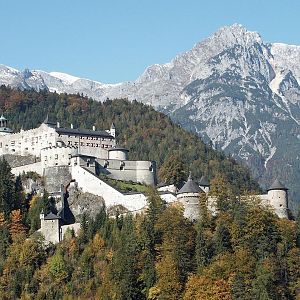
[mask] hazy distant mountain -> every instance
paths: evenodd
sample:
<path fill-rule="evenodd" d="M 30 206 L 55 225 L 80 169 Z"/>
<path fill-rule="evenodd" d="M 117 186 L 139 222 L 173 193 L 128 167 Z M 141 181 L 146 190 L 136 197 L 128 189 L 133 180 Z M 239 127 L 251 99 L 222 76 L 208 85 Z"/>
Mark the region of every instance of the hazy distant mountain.
<path fill-rule="evenodd" d="M 99 100 L 123 97 L 134 99 L 150 104 L 169 115 L 188 129 L 198 132 L 203 139 L 228 153 L 247 162 L 262 184 L 266 186 L 277 175 L 291 188 L 295 199 L 295 193 L 300 196 L 300 106 L 300 47 L 277 43 L 271 44 L 265 43 L 257 32 L 250 32 L 240 25 L 235 24 L 228 27 L 223 27 L 210 37 L 194 46 L 191 50 L 176 56 L 170 63 L 149 66 L 136 81 L 109 85 L 60 73 L 26 70 L 22 72 L 0 65 L 0 83 L 20 88 L 47 89 L 51 91 L 74 93 L 82 93 Z"/>

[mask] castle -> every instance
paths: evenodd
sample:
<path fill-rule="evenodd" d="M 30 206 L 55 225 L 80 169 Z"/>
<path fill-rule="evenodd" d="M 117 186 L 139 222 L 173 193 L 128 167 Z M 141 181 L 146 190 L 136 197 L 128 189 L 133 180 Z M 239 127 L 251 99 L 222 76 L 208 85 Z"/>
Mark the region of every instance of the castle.
<path fill-rule="evenodd" d="M 76 128 L 71 124 L 70 128 L 62 128 L 59 123 L 51 121 L 47 116 L 43 123 L 37 128 L 15 133 L 8 127 L 8 120 L 2 115 L 0 119 L 0 156 L 10 154 L 19 157 L 31 157 L 30 161 L 12 167 L 12 173 L 16 175 L 24 172 L 33 171 L 44 177 L 47 189 L 51 196 L 60 195 L 62 205 L 59 214 L 40 214 L 41 226 L 40 232 L 45 236 L 46 241 L 55 243 L 60 242 L 67 228 L 73 228 L 76 232 L 79 228 L 79 224 L 66 221 L 64 210 L 66 198 L 62 193 L 62 187 L 71 183 L 77 189 L 103 198 L 107 208 L 118 206 L 124 207 L 126 211 L 134 213 L 143 211 L 147 206 L 147 196 L 139 192 L 123 193 L 103 180 L 98 175 L 103 174 L 113 179 L 136 182 L 156 186 L 156 161 L 136 161 L 128 159 L 128 150 L 116 144 L 116 129 L 113 123 L 107 131 L 97 131 L 94 125 L 92 129 L 84 129 Z M 190 175 L 188 179 L 181 189 L 177 190 L 174 185 L 160 185 L 156 187 L 161 198 L 167 203 L 180 202 L 184 209 L 184 216 L 192 220 L 199 219 L 199 194 L 204 193 L 209 194 L 210 184 L 206 177 L 202 177 L 199 182 L 194 181 Z M 273 208 L 275 213 L 281 218 L 289 218 L 288 201 L 288 190 L 279 180 L 275 180 L 265 195 L 256 195 L 262 204 Z M 215 214 L 216 201 L 213 197 L 207 196 L 207 206 Z M 84 209 L 79 206 L 79 210 Z"/>
<path fill-rule="evenodd" d="M 130 181 L 143 183 L 147 185 L 155 185 L 156 181 L 156 165 L 154 161 L 134 161 L 128 160 L 128 150 L 117 146 L 116 141 L 116 131 L 113 123 L 110 129 L 105 131 L 97 131 L 94 125 L 92 129 L 82 129 L 76 128 L 71 124 L 70 128 L 61 128 L 59 122 L 55 123 L 47 117 L 39 127 L 29 130 L 14 133 L 8 127 L 8 122 L 3 115 L 0 118 L 0 155 L 11 154 L 21 156 L 33 156 L 36 162 L 14 168 L 14 173 L 21 173 L 24 171 L 34 171 L 43 176 L 47 168 L 61 166 L 75 166 L 79 163 L 91 171 L 95 173 L 95 164 L 99 168 L 99 172 L 105 174 L 113 179 Z"/>

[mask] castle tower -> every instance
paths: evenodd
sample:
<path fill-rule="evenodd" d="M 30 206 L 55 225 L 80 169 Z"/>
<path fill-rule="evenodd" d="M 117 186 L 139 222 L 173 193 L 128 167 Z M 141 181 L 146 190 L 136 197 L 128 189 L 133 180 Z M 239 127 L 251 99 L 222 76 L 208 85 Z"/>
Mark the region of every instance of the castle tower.
<path fill-rule="evenodd" d="M 187 181 L 182 188 L 178 191 L 177 196 L 177 200 L 181 203 L 183 204 L 184 210 L 184 216 L 189 219 L 192 220 L 197 220 L 199 217 L 199 194 L 204 192 L 199 186 L 192 178 L 191 173 L 190 174 Z"/>
<path fill-rule="evenodd" d="M 277 178 L 273 183 L 268 190 L 268 197 L 270 205 L 274 208 L 276 214 L 281 218 L 289 218 L 288 207 L 288 190 Z"/>
<path fill-rule="evenodd" d="M 116 135 L 116 131 L 114 123 L 112 123 L 109 132 L 110 130 L 110 135 L 112 135 L 115 139 Z"/>
<path fill-rule="evenodd" d="M 40 232 L 44 237 L 46 242 L 56 243 L 60 242 L 62 238 L 61 235 L 61 218 L 51 212 L 48 214 L 44 214 L 43 210 L 40 214 L 41 226 Z"/>
<path fill-rule="evenodd" d="M 210 184 L 206 176 L 204 175 L 203 175 L 200 180 L 199 185 L 202 190 L 206 193 L 208 193 L 210 189 Z"/>
<path fill-rule="evenodd" d="M 13 132 L 10 128 L 6 127 L 8 126 L 8 120 L 2 115 L 1 114 L 0 121 L 0 135 L 7 135 L 13 133 Z"/>

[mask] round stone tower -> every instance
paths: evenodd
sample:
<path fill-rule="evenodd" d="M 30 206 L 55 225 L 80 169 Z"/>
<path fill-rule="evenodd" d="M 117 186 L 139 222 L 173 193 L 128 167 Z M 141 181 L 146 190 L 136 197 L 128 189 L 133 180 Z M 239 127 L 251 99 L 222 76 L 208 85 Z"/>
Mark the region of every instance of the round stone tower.
<path fill-rule="evenodd" d="M 109 159 L 122 160 L 128 160 L 128 154 L 129 150 L 125 148 L 116 146 L 117 147 L 115 147 L 108 149 L 109 154 L 108 157 Z"/>
<path fill-rule="evenodd" d="M 11 129 L 7 127 L 8 123 L 8 120 L 2 115 L 1 114 L 0 121 L 0 135 L 5 135 L 13 133 L 13 131 Z"/>
<path fill-rule="evenodd" d="M 190 173 L 187 181 L 182 188 L 178 191 L 177 196 L 177 200 L 181 203 L 183 204 L 184 210 L 184 216 L 189 219 L 192 220 L 197 220 L 199 217 L 199 194 L 204 192 L 199 186 L 192 178 Z"/>
<path fill-rule="evenodd" d="M 268 197 L 270 205 L 274 208 L 276 214 L 281 218 L 289 218 L 288 207 L 288 189 L 280 182 L 278 178 L 273 182 L 273 183 L 268 190 Z"/>

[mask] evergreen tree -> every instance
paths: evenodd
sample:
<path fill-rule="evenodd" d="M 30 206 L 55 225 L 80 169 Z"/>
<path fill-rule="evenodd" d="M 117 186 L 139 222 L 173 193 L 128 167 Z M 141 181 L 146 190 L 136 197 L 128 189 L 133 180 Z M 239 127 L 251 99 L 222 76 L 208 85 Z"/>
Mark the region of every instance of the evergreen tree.
<path fill-rule="evenodd" d="M 299 209 L 296 219 L 296 245 L 299 249 L 300 247 L 300 209 Z"/>
<path fill-rule="evenodd" d="M 173 184 L 177 187 L 181 187 L 183 185 L 184 181 L 186 178 L 186 168 L 182 159 L 178 154 L 174 154 L 169 157 L 162 166 L 159 173 L 160 178 L 162 178 L 166 184 Z"/>
<path fill-rule="evenodd" d="M 10 166 L 4 158 L 0 158 L 0 212 L 4 213 L 7 218 L 10 214 L 15 205 L 15 191 L 13 177 Z"/>

